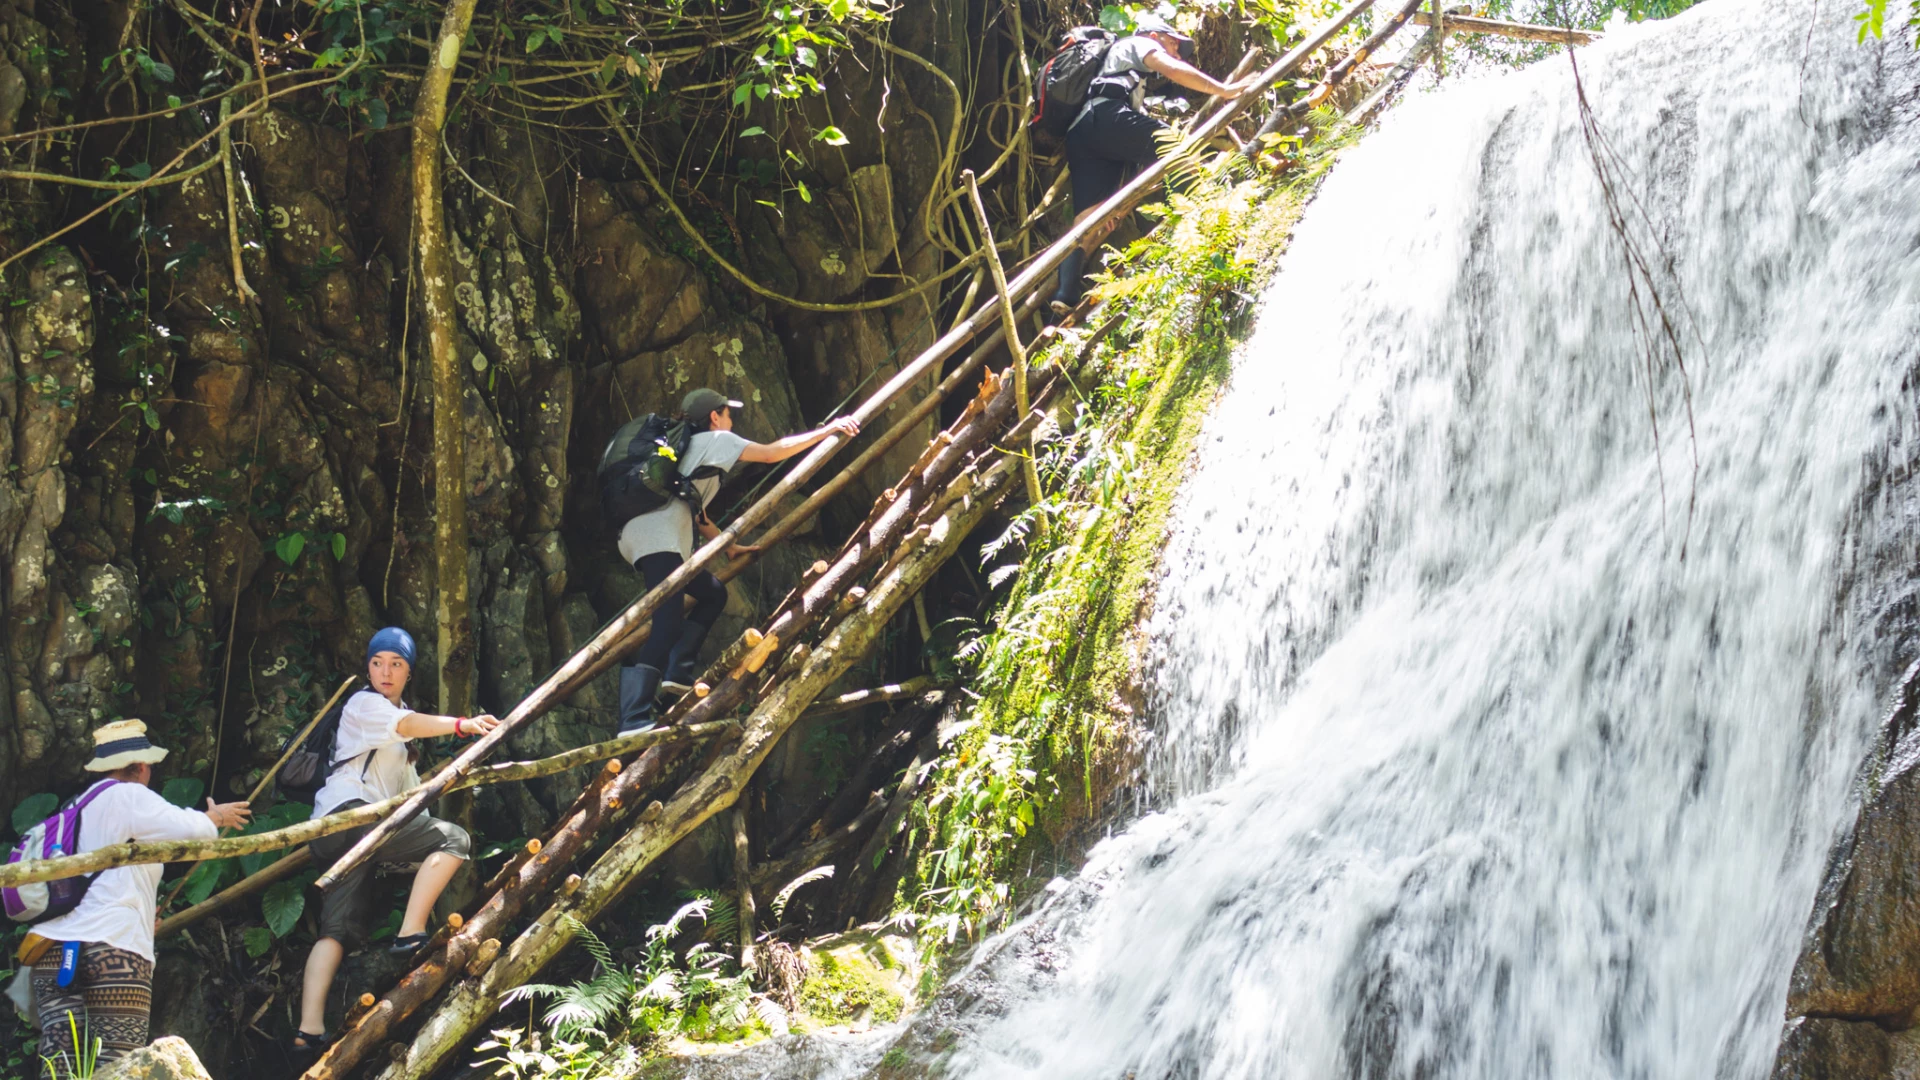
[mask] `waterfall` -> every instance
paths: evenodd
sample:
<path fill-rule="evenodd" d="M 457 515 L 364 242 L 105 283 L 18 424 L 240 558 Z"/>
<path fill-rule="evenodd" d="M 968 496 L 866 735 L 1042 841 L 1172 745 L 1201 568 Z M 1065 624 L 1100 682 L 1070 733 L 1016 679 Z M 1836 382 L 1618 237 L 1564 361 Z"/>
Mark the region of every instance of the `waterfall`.
<path fill-rule="evenodd" d="M 1657 291 L 1674 315 L 1681 356 L 1633 328 L 1630 277 L 1608 218 L 1565 58 L 1410 99 L 1339 164 L 1299 227 L 1208 430 L 1179 516 L 1151 630 L 1157 748 L 1152 763 L 1157 809 L 1097 847 L 1087 867 L 983 953 L 925 1026 L 931 1075 L 999 1080 L 1267 1080 L 1277 1078 L 1765 1077 L 1778 1036 L 1789 973 L 1834 833 L 1850 818 L 1854 779 L 1913 631 L 1890 616 L 1916 556 L 1900 529 L 1915 396 L 1904 388 L 1920 323 L 1920 158 L 1915 55 L 1902 43 L 1855 45 L 1848 6 L 1713 0 L 1674 20 L 1625 28 L 1579 56 L 1592 113 L 1618 161 L 1628 233 L 1653 258 L 1639 301 Z M 870 1042 L 840 1067 L 872 1065 L 882 1043 Z"/>

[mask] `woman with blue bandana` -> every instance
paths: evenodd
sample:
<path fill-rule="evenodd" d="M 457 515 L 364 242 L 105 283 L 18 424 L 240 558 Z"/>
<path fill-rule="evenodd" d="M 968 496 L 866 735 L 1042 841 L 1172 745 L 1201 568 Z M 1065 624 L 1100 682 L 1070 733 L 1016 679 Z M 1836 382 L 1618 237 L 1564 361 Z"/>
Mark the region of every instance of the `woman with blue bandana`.
<path fill-rule="evenodd" d="M 415 640 L 402 628 L 386 627 L 371 637 L 367 650 L 369 688 L 352 695 L 342 708 L 328 779 L 315 796 L 313 818 L 391 798 L 420 784 L 408 740 L 448 735 L 461 736 L 485 734 L 498 724 L 493 716 L 451 717 L 411 711 L 401 697 L 416 657 Z M 391 952 L 410 956 L 430 939 L 427 924 L 435 902 L 469 853 L 470 837 L 463 828 L 422 813 L 400 828 L 374 854 L 323 895 L 319 936 L 306 963 L 300 1024 L 291 1049 L 297 1062 L 311 1063 L 331 1041 L 325 1032 L 325 1002 L 347 947 L 364 941 L 371 910 L 373 869 L 376 862 L 419 864 Z M 330 865 L 373 826 L 369 825 L 319 838 L 311 843 L 316 865 Z"/>

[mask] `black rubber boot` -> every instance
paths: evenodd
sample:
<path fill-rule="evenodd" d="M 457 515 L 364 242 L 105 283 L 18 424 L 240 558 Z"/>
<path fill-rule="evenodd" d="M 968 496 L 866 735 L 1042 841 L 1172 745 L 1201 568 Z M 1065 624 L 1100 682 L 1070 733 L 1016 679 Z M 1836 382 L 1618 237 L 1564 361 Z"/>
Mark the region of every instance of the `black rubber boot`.
<path fill-rule="evenodd" d="M 620 668 L 620 735 L 630 734 L 649 729 L 656 724 L 654 699 L 662 678 L 662 670 L 646 665 L 631 665 Z"/>
<path fill-rule="evenodd" d="M 1083 249 L 1075 248 L 1066 256 L 1057 271 L 1057 288 L 1047 311 L 1042 314 L 1046 325 L 1055 325 L 1078 304 L 1084 292 L 1084 273 L 1087 254 Z"/>
<path fill-rule="evenodd" d="M 696 659 L 712 626 L 690 621 L 684 625 L 681 635 L 670 652 L 660 691 L 676 699 L 690 691 L 697 675 Z"/>

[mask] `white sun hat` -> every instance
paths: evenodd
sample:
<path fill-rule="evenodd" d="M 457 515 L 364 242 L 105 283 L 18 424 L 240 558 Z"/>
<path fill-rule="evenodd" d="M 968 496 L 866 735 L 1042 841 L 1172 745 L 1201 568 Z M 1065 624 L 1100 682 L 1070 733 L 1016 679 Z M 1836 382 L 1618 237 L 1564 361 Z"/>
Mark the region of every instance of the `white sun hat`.
<path fill-rule="evenodd" d="M 110 772 L 138 763 L 154 764 L 163 760 L 169 754 L 167 749 L 155 746 L 146 737 L 147 728 L 142 720 L 128 719 L 113 722 L 96 729 L 93 734 L 95 744 L 94 758 L 84 765 L 84 770 L 92 772 Z"/>

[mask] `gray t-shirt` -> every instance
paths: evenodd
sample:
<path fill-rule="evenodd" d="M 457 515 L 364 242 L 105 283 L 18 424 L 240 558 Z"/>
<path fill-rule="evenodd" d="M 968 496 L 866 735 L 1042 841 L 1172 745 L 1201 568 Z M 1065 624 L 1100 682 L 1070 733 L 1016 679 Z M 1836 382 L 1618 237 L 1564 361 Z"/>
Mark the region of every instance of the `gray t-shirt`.
<path fill-rule="evenodd" d="M 618 543 L 620 554 L 630 565 L 644 556 L 660 552 L 677 552 L 683 560 L 691 556 L 695 532 L 692 510 L 685 501 L 675 498 L 659 509 L 632 518 L 623 526 Z M 719 492 L 724 474 L 736 466 L 749 441 L 730 431 L 707 431 L 693 435 L 680 462 L 681 475 L 691 477 L 704 509 Z M 696 477 L 696 473 L 704 469 L 711 475 Z"/>
<path fill-rule="evenodd" d="M 1100 77 L 1105 78 L 1139 72 L 1144 77 L 1134 80 L 1129 104 L 1136 110 L 1142 108 L 1147 81 L 1155 74 L 1145 61 L 1152 53 L 1166 51 L 1162 44 L 1144 35 L 1134 35 L 1120 39 L 1111 46 L 1103 64 Z"/>

